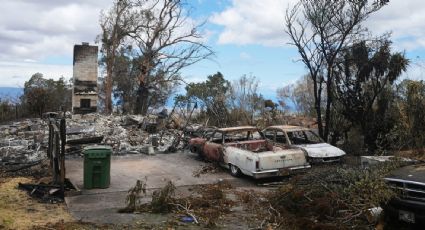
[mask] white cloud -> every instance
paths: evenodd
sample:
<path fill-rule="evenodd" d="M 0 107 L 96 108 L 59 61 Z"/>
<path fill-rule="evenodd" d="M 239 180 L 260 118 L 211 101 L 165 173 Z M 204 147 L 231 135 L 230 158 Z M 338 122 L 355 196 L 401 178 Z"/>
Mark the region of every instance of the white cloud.
<path fill-rule="evenodd" d="M 286 35 L 284 31 L 284 14 L 289 4 L 293 5 L 296 0 L 285 0 L 287 1 L 277 0 L 249 1 L 242 0 L 232 0 L 230 7 L 219 13 L 215 13 L 210 19 L 211 22 L 222 26 L 225 28 L 220 35 L 218 42 L 221 44 L 238 44 L 242 45 L 249 44 L 259 44 L 269 46 L 280 46 L 286 44 Z"/>
<path fill-rule="evenodd" d="M 387 32 L 392 32 L 392 37 L 395 42 L 394 43 L 397 48 L 411 50 L 418 48 L 425 48 L 425 7 L 425 1 L 421 0 L 415 0 L 403 1 L 397 0 L 399 1 L 390 1 L 388 5 L 385 6 L 369 18 L 368 22 L 365 25 L 370 28 L 371 32 L 377 35 Z"/>
<path fill-rule="evenodd" d="M 73 48 L 74 44 L 79 44 L 83 41 L 93 43 L 95 39 L 96 35 L 100 33 L 99 20 L 99 16 L 101 9 L 108 9 L 113 0 L 75 0 L 71 1 L 65 0 L 18 0 L 12 1 L 0 0 L 2 5 L 0 9 L 0 86 L 19 87 L 23 87 L 24 82 L 28 80 L 34 73 L 40 72 L 47 78 L 57 79 L 62 76 L 68 79 L 72 76 L 72 62 Z M 60 57 L 60 64 L 69 59 L 69 64 L 57 65 L 42 63 L 47 58 L 51 59 L 54 57 Z"/>
<path fill-rule="evenodd" d="M 210 18 L 211 22 L 224 27 L 219 37 L 218 44 L 236 44 L 240 45 L 251 44 L 258 44 L 268 46 L 279 46 L 287 44 L 288 38 L 284 31 L 284 16 L 287 8 L 297 2 L 296 0 L 266 0 L 260 1 L 232 0 L 229 7 L 223 11 L 215 14 Z M 366 24 L 375 36 L 392 30 L 393 37 L 396 46 L 403 49 L 425 48 L 425 1 L 421 0 L 417 0 L 399 1 L 392 1 L 387 5 L 370 17 Z"/>
<path fill-rule="evenodd" d="M 73 46 L 82 42 L 89 42 L 93 44 L 96 37 L 100 32 L 99 21 L 99 17 L 101 9 L 108 10 L 112 4 L 113 0 L 16 0 L 11 1 L 0 0 L 1 5 L 0 12 L 0 86 L 22 86 L 24 81 L 28 80 L 30 76 L 36 72 L 41 72 L 47 77 L 57 78 L 62 75 L 68 77 L 72 77 L 72 64 Z M 59 58 L 57 63 L 63 63 L 69 59 L 69 65 L 49 65 L 44 63 L 46 59 L 51 63 L 55 62 L 54 57 Z M 181 30 L 187 30 L 191 25 L 198 22 L 189 17 Z M 205 35 L 204 39 L 208 39 L 215 32 L 206 30 L 201 32 Z"/>
<path fill-rule="evenodd" d="M 96 36 L 100 31 L 98 24 L 100 10 L 107 7 L 111 4 L 112 0 L 76 0 L 72 1 L 58 0 L 43 0 L 33 1 L 27 0 L 3 1 L 0 10 L 0 61 L 22 61 L 29 59 L 39 61 L 51 55 L 72 57 L 72 53 L 73 45 L 85 41 L 93 43 Z"/>

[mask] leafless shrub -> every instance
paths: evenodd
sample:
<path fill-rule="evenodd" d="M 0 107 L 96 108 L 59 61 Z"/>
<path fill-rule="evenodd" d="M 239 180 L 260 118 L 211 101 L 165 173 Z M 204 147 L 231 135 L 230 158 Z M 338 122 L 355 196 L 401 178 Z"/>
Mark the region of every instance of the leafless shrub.
<path fill-rule="evenodd" d="M 137 180 L 136 185 L 128 191 L 127 197 L 126 198 L 126 202 L 127 206 L 124 208 L 119 210 L 119 212 L 124 213 L 131 213 L 137 210 L 138 210 L 141 205 L 140 200 L 141 197 L 146 195 L 146 186 L 147 178 L 144 179 L 146 180 Z"/>
<path fill-rule="evenodd" d="M 152 196 L 152 200 L 149 206 L 150 206 L 151 211 L 155 213 L 165 213 L 170 212 L 172 208 L 172 204 L 174 200 L 175 189 L 176 189 L 175 185 L 170 181 L 168 181 L 166 185 L 160 190 L 158 191 L 154 191 Z"/>

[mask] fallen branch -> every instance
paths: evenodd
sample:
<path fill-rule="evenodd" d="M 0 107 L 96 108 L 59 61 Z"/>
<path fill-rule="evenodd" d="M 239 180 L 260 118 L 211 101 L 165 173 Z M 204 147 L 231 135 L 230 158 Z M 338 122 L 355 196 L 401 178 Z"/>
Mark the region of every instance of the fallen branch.
<path fill-rule="evenodd" d="M 362 215 L 363 213 L 364 212 L 359 212 L 359 213 L 352 215 L 344 219 L 346 220 L 343 222 L 344 224 L 352 220 L 353 219 L 358 217 Z"/>
<path fill-rule="evenodd" d="M 197 219 L 194 214 L 193 215 L 189 208 L 191 207 L 187 205 L 187 204 L 186 202 L 186 206 L 181 205 L 183 204 L 174 203 L 170 203 L 171 205 L 175 205 L 178 208 L 183 209 L 181 210 L 185 211 L 186 214 L 193 218 L 193 219 L 196 224 L 200 224 L 199 223 Z"/>

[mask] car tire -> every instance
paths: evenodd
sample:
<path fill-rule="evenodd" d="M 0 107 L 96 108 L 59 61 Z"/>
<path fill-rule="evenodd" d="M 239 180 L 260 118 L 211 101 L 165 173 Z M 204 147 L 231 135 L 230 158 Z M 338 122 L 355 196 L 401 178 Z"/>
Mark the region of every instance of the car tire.
<path fill-rule="evenodd" d="M 240 169 L 236 166 L 232 164 L 229 164 L 230 172 L 232 176 L 236 177 L 240 177 L 242 173 L 241 173 Z"/>
<path fill-rule="evenodd" d="M 189 147 L 190 151 L 190 152 L 194 153 L 198 153 L 198 148 L 196 146 L 192 145 Z"/>

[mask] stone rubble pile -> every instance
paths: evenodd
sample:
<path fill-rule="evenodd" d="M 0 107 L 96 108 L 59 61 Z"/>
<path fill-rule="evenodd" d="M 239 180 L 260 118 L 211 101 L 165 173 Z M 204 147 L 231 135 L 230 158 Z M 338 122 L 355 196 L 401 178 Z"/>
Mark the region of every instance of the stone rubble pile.
<path fill-rule="evenodd" d="M 162 152 L 167 152 L 177 136 L 182 135 L 182 131 L 173 128 L 167 129 L 161 120 L 158 121 L 157 117 L 153 115 L 146 116 L 135 115 L 109 116 L 97 114 L 75 115 L 66 114 L 67 138 L 66 155 L 82 154 L 82 149 L 87 145 L 98 144 L 112 146 L 114 155 L 133 154 L 140 154 L 138 153 L 152 154 Z M 23 164 L 40 160 L 46 157 L 48 145 L 48 124 L 46 120 L 40 119 L 29 119 L 0 126 L 0 164 L 12 164 L 19 163 Z M 180 150 L 183 146 L 182 142 L 176 147 Z M 94 138 L 98 142 L 91 142 Z"/>
<path fill-rule="evenodd" d="M 9 125 L 4 125 L 0 126 L 0 165 L 7 164 L 29 163 L 43 159 L 46 155 L 45 151 L 41 150 L 48 141 L 47 130 L 44 121 L 40 119 L 28 119 L 18 122 L 14 122 Z"/>
<path fill-rule="evenodd" d="M 103 139 L 100 144 L 108 145 L 112 147 L 115 154 L 142 153 L 148 153 L 150 147 L 159 152 L 166 152 L 169 147 L 172 144 L 175 137 L 180 131 L 172 129 L 161 128 L 161 129 L 156 128 L 152 134 L 150 126 L 159 125 L 153 121 L 157 120 L 152 114 L 146 117 L 139 115 L 108 116 L 96 114 L 91 114 L 87 115 L 73 115 L 71 120 L 67 120 L 67 130 L 78 130 L 81 132 L 74 132 L 78 135 L 68 135 L 68 140 L 88 137 L 93 136 L 103 136 Z"/>

